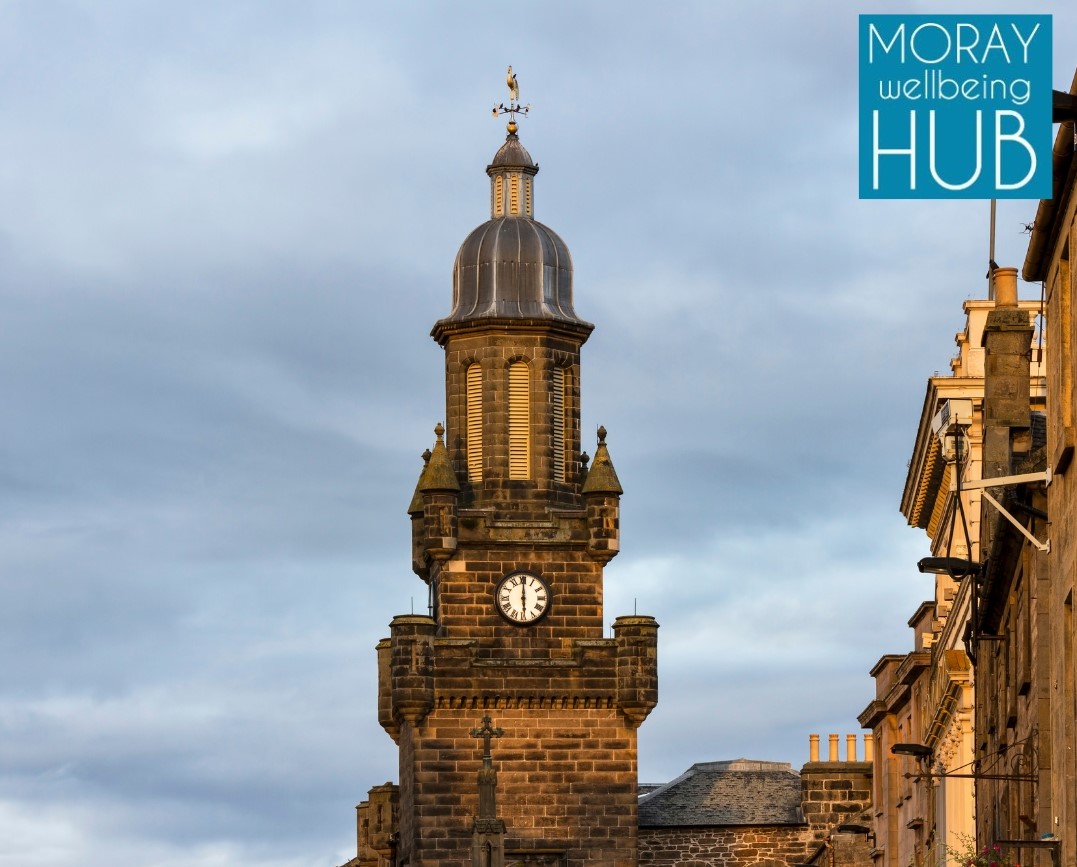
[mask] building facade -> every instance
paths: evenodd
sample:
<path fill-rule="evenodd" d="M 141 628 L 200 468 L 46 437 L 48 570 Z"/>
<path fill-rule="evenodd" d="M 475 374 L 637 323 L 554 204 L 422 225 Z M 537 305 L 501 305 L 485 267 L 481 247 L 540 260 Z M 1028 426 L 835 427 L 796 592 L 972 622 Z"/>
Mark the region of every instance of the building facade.
<path fill-rule="evenodd" d="M 1024 577 L 1025 595 L 1036 587 L 1035 630 L 1024 628 L 1022 621 L 1011 619 L 1000 624 L 1003 630 L 1014 630 L 1014 643 L 1026 646 L 1025 659 L 1033 647 L 1046 674 L 1046 698 L 1041 698 L 1036 763 L 1048 766 L 1038 776 L 1038 797 L 1049 809 L 1032 817 L 1039 840 L 1052 848 L 1056 864 L 1077 864 L 1077 625 L 1074 618 L 1074 587 L 1077 568 L 1077 474 L 1072 462 L 1077 436 L 1074 408 L 1077 397 L 1077 320 L 1074 315 L 1077 293 L 1071 258 L 1077 251 L 1077 162 L 1074 158 L 1074 124 L 1071 99 L 1069 116 L 1056 117 L 1061 121 L 1053 152 L 1053 197 L 1039 203 L 1022 272 L 1026 281 L 1042 284 L 1046 301 L 1047 337 L 1051 350 L 1047 377 L 1046 441 L 1042 460 L 1051 477 L 1045 491 L 1015 491 L 1015 496 L 1045 501 L 1049 524 L 1037 520 L 1037 538 L 1049 537 L 1050 552 L 1019 552 L 1016 562 Z M 1070 98 L 1077 93 L 1077 75 L 1069 90 Z M 1055 104 L 1066 103 L 1066 94 L 1056 94 Z"/>
<path fill-rule="evenodd" d="M 995 309 L 991 312 L 984 333 L 987 369 L 984 403 L 983 477 L 985 504 L 980 537 L 982 571 L 976 576 L 978 595 L 972 632 L 973 660 L 976 670 L 976 774 L 977 838 L 1014 854 L 1023 864 L 1051 864 L 1051 853 L 1039 846 L 1052 825 L 1048 704 L 1049 688 L 1046 544 L 1038 541 L 1046 537 L 1046 418 L 1015 399 L 1029 389 L 1029 358 L 1033 356 L 1034 329 L 1018 308 L 1016 276 L 1009 268 L 998 277 Z"/>
<path fill-rule="evenodd" d="M 747 760 L 698 763 L 674 780 L 641 795 L 639 815 L 640 867 L 792 867 L 796 865 L 820 864 L 829 867 L 870 867 L 871 778 L 870 735 L 866 736 L 864 760 L 858 761 L 855 735 L 848 738 L 846 759 L 838 759 L 837 735 L 833 735 L 828 759 L 820 761 L 817 736 L 813 736 L 811 759 L 798 773 L 787 763 Z"/>
<path fill-rule="evenodd" d="M 908 622 L 914 634 L 910 653 L 885 655 L 872 670 L 877 696 L 859 716 L 861 724 L 874 732 L 876 743 L 874 778 L 876 864 L 894 866 L 959 863 L 953 853 L 966 850 L 986 812 L 976 807 L 991 800 L 976 779 L 986 766 L 994 767 L 1000 742 L 984 740 L 982 704 L 996 696 L 994 688 L 978 689 L 984 670 L 973 665 L 978 657 L 988 666 L 1001 646 L 982 617 L 984 593 L 979 565 L 985 550 L 984 526 L 997 527 L 995 512 L 983 487 L 983 475 L 1005 475 L 995 462 L 985 472 L 985 448 L 994 456 L 999 444 L 997 395 L 1006 394 L 1009 422 L 1027 427 L 1045 403 L 1045 352 L 1042 343 L 1031 353 L 1031 338 L 1040 309 L 1039 302 L 1016 300 L 1015 269 L 994 269 L 989 298 L 964 302 L 965 328 L 956 335 L 950 375 L 929 378 L 900 508 L 910 525 L 927 532 L 931 557 L 920 563 L 933 576 L 933 597 L 921 605 Z M 998 339 L 1011 340 L 1018 333 L 1029 340 L 1022 350 L 1000 363 Z M 999 301 L 995 286 L 1004 283 L 1005 304 Z M 1006 595 L 1001 582 L 995 582 L 995 593 Z"/>

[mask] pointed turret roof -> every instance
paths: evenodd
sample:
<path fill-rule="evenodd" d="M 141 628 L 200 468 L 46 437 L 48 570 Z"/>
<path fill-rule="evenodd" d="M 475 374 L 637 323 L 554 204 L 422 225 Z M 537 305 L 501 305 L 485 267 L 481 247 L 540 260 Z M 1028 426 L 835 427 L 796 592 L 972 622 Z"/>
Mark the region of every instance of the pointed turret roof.
<path fill-rule="evenodd" d="M 582 490 L 583 494 L 600 493 L 622 495 L 623 491 L 608 452 L 605 440 L 607 432 L 605 428 L 600 426 L 598 430 L 598 444 L 594 460 L 588 472 Z"/>
<path fill-rule="evenodd" d="M 444 426 L 440 423 L 435 427 L 436 441 L 429 461 L 420 480 L 419 487 L 422 492 L 443 491 L 459 492 L 461 488 L 448 456 L 447 450 L 443 440 Z"/>

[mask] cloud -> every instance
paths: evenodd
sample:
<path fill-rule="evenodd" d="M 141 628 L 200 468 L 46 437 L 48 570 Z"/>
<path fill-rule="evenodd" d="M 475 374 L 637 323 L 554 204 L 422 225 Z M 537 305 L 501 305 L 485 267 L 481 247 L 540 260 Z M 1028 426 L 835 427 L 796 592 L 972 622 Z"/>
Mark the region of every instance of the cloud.
<path fill-rule="evenodd" d="M 68 2 L 0 4 L 0 203 L 0 383 L 6 422 L 0 446 L 0 651 L 9 663 L 0 673 L 0 861 L 32 865 L 293 865 L 343 863 L 354 849 L 354 803 L 397 773 L 395 745 L 377 724 L 374 646 L 396 613 L 425 610 L 426 586 L 410 572 L 409 499 L 444 406 L 443 358 L 428 330 L 451 306 L 451 263 L 460 242 L 490 211 L 485 167 L 504 135 L 488 109 L 504 98 L 502 69 L 512 62 L 532 108 L 520 135 L 537 162 L 536 215 L 566 239 L 574 255 L 577 310 L 598 326 L 583 352 L 583 447 L 591 452 L 601 422 L 623 487 L 622 554 L 606 569 L 606 620 L 638 609 L 660 620 L 661 703 L 640 731 L 641 776 L 666 781 L 697 761 L 743 756 L 801 763 L 810 733 L 849 732 L 875 689 L 867 672 L 881 654 L 912 647 L 905 618 L 931 590 L 912 569 L 926 542 L 896 511 L 927 375 L 947 367 L 965 298 L 983 295 L 988 215 L 983 203 L 858 202 L 855 187 L 855 19 L 866 7 L 684 4 L 678 10 L 560 2 L 520 6 L 521 27 L 508 29 L 501 6 L 253 2 L 175 4 Z M 999 203 L 996 260 L 1019 265 L 1032 203 Z M 1062 85 L 1074 55 L 1062 40 L 1054 53 Z M 1072 12 L 1057 8 L 1055 37 L 1072 31 Z"/>

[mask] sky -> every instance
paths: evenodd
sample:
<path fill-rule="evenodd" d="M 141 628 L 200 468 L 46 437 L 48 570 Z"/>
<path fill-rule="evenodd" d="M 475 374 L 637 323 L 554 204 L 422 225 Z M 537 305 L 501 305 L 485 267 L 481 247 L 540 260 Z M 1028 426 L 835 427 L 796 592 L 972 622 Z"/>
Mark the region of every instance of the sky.
<path fill-rule="evenodd" d="M 535 216 L 563 237 L 574 255 L 576 311 L 597 326 L 582 355 L 584 449 L 601 423 L 622 485 L 622 553 L 607 568 L 605 618 L 644 612 L 660 621 L 660 703 L 639 734 L 640 779 L 663 783 L 697 762 L 745 757 L 804 764 L 810 733 L 860 733 L 856 718 L 875 695 L 869 671 L 881 655 L 912 649 L 908 619 L 933 588 L 914 568 L 928 541 L 898 510 L 928 376 L 948 369 L 965 299 L 985 296 L 989 211 L 985 201 L 859 201 L 857 187 L 857 14 L 867 12 L 1015 12 L 1017 3 L 593 2 L 442 3 L 251 0 L 0 0 L 0 626 L 0 864 L 4 867 L 331 867 L 355 855 L 354 806 L 371 787 L 397 778 L 395 746 L 377 724 L 375 648 L 393 615 L 425 610 L 425 585 L 411 573 L 408 501 L 444 406 L 443 356 L 428 331 L 450 309 L 452 260 L 461 241 L 489 216 L 486 166 L 505 136 L 489 107 L 507 98 L 503 70 L 512 63 L 530 110 L 519 136 L 537 163 Z M 1034 11 L 1054 14 L 1054 87 L 1067 90 L 1077 61 L 1077 8 L 1045 1 Z M 1020 268 L 1036 202 L 1000 202 L 995 259 Z"/>

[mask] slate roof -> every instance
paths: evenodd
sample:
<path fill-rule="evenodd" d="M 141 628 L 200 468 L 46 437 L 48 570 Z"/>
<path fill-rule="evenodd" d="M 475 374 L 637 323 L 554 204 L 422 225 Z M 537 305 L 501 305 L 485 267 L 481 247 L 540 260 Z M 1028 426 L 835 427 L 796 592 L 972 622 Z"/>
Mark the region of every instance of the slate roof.
<path fill-rule="evenodd" d="M 639 800 L 638 823 L 640 827 L 804 825 L 805 821 L 801 806 L 801 778 L 787 763 L 740 759 L 731 761 L 697 763 L 675 780 L 641 795 Z"/>

